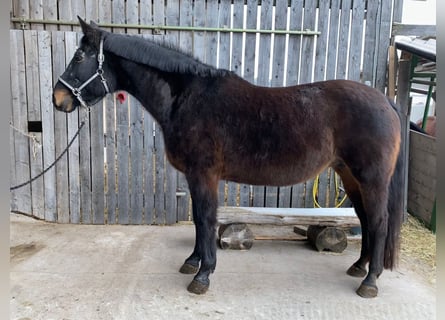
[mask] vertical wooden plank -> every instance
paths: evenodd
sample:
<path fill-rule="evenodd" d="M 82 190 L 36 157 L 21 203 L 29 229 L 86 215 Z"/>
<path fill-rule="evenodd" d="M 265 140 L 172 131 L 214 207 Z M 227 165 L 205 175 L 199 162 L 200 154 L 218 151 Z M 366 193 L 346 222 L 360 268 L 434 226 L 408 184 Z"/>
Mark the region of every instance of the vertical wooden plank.
<path fill-rule="evenodd" d="M 39 80 L 38 57 L 39 59 L 38 51 L 38 47 L 37 30 L 28 30 L 24 33 L 25 47 L 25 51 L 26 85 L 26 90 L 28 105 L 28 121 L 41 121 L 40 108 L 40 101 L 35 97 L 39 97 L 40 91 Z"/>
<path fill-rule="evenodd" d="M 117 196 L 116 198 L 117 190 L 117 182 L 116 178 L 117 174 L 116 157 L 116 116 L 114 95 L 108 95 L 105 99 L 105 128 L 106 132 L 105 135 L 106 157 L 106 201 L 107 223 L 112 224 L 117 223 Z M 116 106 L 120 108 L 120 104 Z"/>
<path fill-rule="evenodd" d="M 76 1 L 74 0 L 60 0 L 58 1 L 58 5 L 57 7 L 59 12 L 58 15 L 59 19 L 63 21 L 70 21 L 74 20 L 72 14 L 73 16 L 72 5 L 72 1 Z M 72 27 L 68 25 L 61 25 L 60 27 L 59 25 L 59 30 L 64 31 L 71 31 Z"/>
<path fill-rule="evenodd" d="M 143 137 L 143 124 L 142 107 L 138 101 L 132 96 L 128 96 L 130 109 L 130 174 L 129 176 L 130 180 L 130 223 L 135 224 L 142 224 L 143 218 L 143 195 L 142 191 L 143 164 L 141 160 L 142 159 Z M 139 5 L 137 0 L 127 0 L 126 5 L 126 20 L 128 24 L 139 24 L 139 19 L 138 15 L 139 9 Z M 135 34 L 139 31 L 136 29 L 127 29 L 127 34 Z"/>
<path fill-rule="evenodd" d="M 107 0 L 99 0 L 98 2 L 97 0 L 98 6 L 98 23 L 110 23 L 112 22 L 112 18 L 111 14 L 112 14 L 111 6 L 112 2 Z M 88 0 L 86 4 L 87 8 L 87 12 L 89 11 L 89 7 L 88 2 L 91 4 L 92 0 Z M 106 28 L 106 30 L 110 31 L 110 28 Z"/>
<path fill-rule="evenodd" d="M 66 153 L 55 165 L 56 173 L 57 206 L 57 221 L 61 223 L 69 223 L 69 202 L 68 173 L 68 158 Z M 72 57 L 66 57 L 65 45 L 61 46 L 60 44 L 65 42 L 65 34 L 62 32 L 54 32 L 52 43 L 53 51 L 57 50 L 61 53 L 54 57 L 53 64 L 53 82 L 55 83 L 57 79 L 65 70 L 65 61 L 70 59 Z M 63 152 L 67 145 L 67 114 L 60 112 L 55 112 L 54 114 L 55 146 L 55 151 L 56 155 L 60 155 Z"/>
<path fill-rule="evenodd" d="M 242 64 L 243 56 L 243 33 L 232 33 L 232 41 L 231 64 L 231 70 L 241 77 L 243 76 Z M 244 11 L 244 1 L 238 1 L 240 2 L 235 2 L 233 6 L 232 27 L 236 29 L 243 29 Z"/>
<path fill-rule="evenodd" d="M 26 87 L 26 91 L 28 110 L 28 121 L 41 121 L 40 98 L 39 63 L 39 58 L 37 32 L 36 30 L 28 30 L 24 32 L 25 48 Z M 29 158 L 31 177 L 34 177 L 43 171 L 42 155 L 41 132 L 29 132 L 28 127 L 25 131 L 29 137 L 30 158 Z M 39 218 L 43 218 L 44 214 L 43 191 L 43 178 L 40 178 L 31 183 L 31 200 L 32 214 Z M 35 26 L 40 30 L 39 26 Z"/>
<path fill-rule="evenodd" d="M 91 140 L 91 173 L 92 177 L 91 181 L 92 185 L 92 195 L 94 199 L 92 202 L 93 224 L 104 224 L 105 220 L 104 211 L 105 213 L 105 193 L 104 188 L 105 184 L 104 177 L 104 133 L 103 129 L 104 125 L 103 121 L 104 115 L 103 111 L 104 105 L 104 101 L 100 101 L 91 107 L 90 118 L 90 122 L 91 126 L 90 130 Z"/>
<path fill-rule="evenodd" d="M 72 13 L 71 16 L 71 21 L 76 21 L 77 23 L 77 16 L 84 17 L 88 22 L 91 20 L 97 22 L 97 10 L 95 10 L 97 4 L 97 0 L 95 2 L 94 7 L 92 2 L 88 0 L 78 1 L 72 0 L 71 5 L 71 9 Z M 78 27 L 73 27 L 72 30 L 75 31 L 80 32 L 81 29 L 80 26 L 76 26 Z M 86 11 L 86 2 L 88 1 L 88 11 Z"/>
<path fill-rule="evenodd" d="M 168 161 L 164 152 L 165 170 L 166 170 L 165 175 L 165 216 L 165 224 L 173 224 L 178 221 L 177 216 L 177 200 L 176 196 L 177 186 L 177 171 L 173 167 Z"/>
<path fill-rule="evenodd" d="M 169 0 L 171 1 L 167 1 L 165 14 L 166 16 L 166 24 L 170 26 L 179 26 L 180 12 L 180 1 L 178 0 Z M 172 44 L 173 44 L 174 48 L 179 46 L 179 31 L 175 31 L 169 30 L 167 33 L 168 42 Z"/>
<path fill-rule="evenodd" d="M 192 0 L 183 0 L 180 4 L 180 21 L 179 19 L 180 26 L 192 26 L 193 12 Z M 192 33 L 188 31 L 180 31 L 179 38 L 179 45 L 181 49 L 185 50 L 185 52 L 192 52 L 193 44 Z"/>
<path fill-rule="evenodd" d="M 12 184 L 15 185 L 26 182 L 30 179 L 29 160 L 29 144 L 28 137 L 23 134 L 27 131 L 27 114 L 26 87 L 26 73 L 25 64 L 24 41 L 23 31 L 10 30 L 10 48 L 11 84 L 12 118 L 14 149 L 15 163 L 11 164 L 15 170 L 15 182 L 13 179 Z M 11 210 L 25 213 L 32 214 L 31 201 L 31 191 L 30 184 L 11 192 Z"/>
<path fill-rule="evenodd" d="M 69 195 L 70 217 L 70 223 L 80 223 L 81 219 L 80 206 L 80 200 L 79 157 L 79 141 L 77 137 L 68 151 L 69 175 Z M 67 32 L 65 36 L 66 64 L 68 64 L 76 49 L 77 43 L 77 35 L 73 32 Z M 78 110 L 71 113 L 68 117 L 68 124 L 67 128 L 68 132 L 68 142 L 72 139 L 78 130 L 80 124 L 79 121 L 79 112 Z"/>
<path fill-rule="evenodd" d="M 90 123 L 89 114 L 88 110 L 83 108 L 79 110 L 79 118 L 86 122 L 85 124 L 80 132 L 78 139 L 79 139 L 79 169 L 80 177 L 79 177 L 81 189 L 80 197 L 81 207 L 81 222 L 85 224 L 92 223 L 92 218 L 91 214 L 92 210 L 91 175 L 91 165 L 90 142 L 90 137 L 89 133 L 90 129 Z"/>
<path fill-rule="evenodd" d="M 154 161 L 154 121 L 152 117 L 146 112 L 144 115 L 144 152 L 143 156 L 144 168 L 144 221 L 146 224 L 150 224 L 154 223 L 154 218 L 155 214 L 154 209 L 155 192 L 154 185 L 154 172 L 155 168 Z"/>
<path fill-rule="evenodd" d="M 230 33 L 226 32 L 221 32 L 219 39 L 219 56 L 218 67 L 224 69 L 230 69 Z M 219 28 L 229 28 L 231 23 L 231 0 L 221 0 L 219 10 Z"/>
<path fill-rule="evenodd" d="M 376 74 L 375 87 L 381 91 L 381 92 L 385 93 L 386 83 L 386 75 L 388 55 L 388 50 L 390 42 L 391 18 L 391 12 L 392 0 L 381 0 L 381 16 L 379 26 L 380 26 L 378 42 L 378 50 L 377 59 Z"/>
<path fill-rule="evenodd" d="M 128 130 L 129 120 L 129 104 L 128 99 L 123 103 L 116 107 L 116 157 L 117 179 L 117 219 L 119 224 L 129 224 L 130 220 L 129 209 L 130 209 L 129 188 L 129 179 L 130 175 L 129 170 L 129 134 Z M 116 24 L 125 24 L 125 0 L 117 0 L 112 2 L 112 22 Z M 118 33 L 125 33 L 125 28 L 113 28 L 112 31 Z"/>
<path fill-rule="evenodd" d="M 301 58 L 302 62 L 301 66 L 300 83 L 308 83 L 313 81 L 313 76 L 314 54 L 314 50 L 315 40 L 313 36 L 303 36 L 302 41 L 302 45 Z M 304 7 L 303 28 L 304 29 L 314 30 L 315 28 L 316 13 L 317 5 L 316 1 L 305 1 Z"/>
<path fill-rule="evenodd" d="M 205 52 L 206 54 L 205 45 L 205 35 L 203 31 L 193 31 L 193 53 L 194 57 L 203 62 L 205 62 Z M 195 0 L 193 7 L 193 27 L 206 27 L 206 7 L 205 0 Z"/>
<path fill-rule="evenodd" d="M 307 183 L 301 183 L 292 186 L 291 201 L 291 207 L 294 208 L 300 208 L 305 207 L 305 199 Z"/>
<path fill-rule="evenodd" d="M 131 168 L 130 173 L 131 177 L 130 198 L 131 216 L 130 220 L 132 224 L 142 224 L 143 218 L 143 180 L 142 182 L 143 172 L 142 154 L 143 150 L 143 124 L 142 107 L 138 101 L 133 97 L 129 95 L 131 109 L 130 114 L 130 143 L 131 149 L 130 153 L 131 157 Z"/>
<path fill-rule="evenodd" d="M 57 0 L 45 0 L 47 1 L 43 1 L 43 19 L 48 20 L 57 20 Z M 56 30 L 58 29 L 57 25 L 48 25 L 44 28 L 49 31 L 52 30 Z"/>
<path fill-rule="evenodd" d="M 255 78 L 255 63 L 256 51 L 255 53 L 257 35 L 255 34 L 249 33 L 245 35 L 245 42 L 244 65 L 244 79 L 254 84 Z M 247 0 L 246 25 L 246 29 L 257 29 L 258 0 Z"/>
<path fill-rule="evenodd" d="M 328 51 L 327 53 L 328 39 L 329 17 L 329 9 L 330 3 L 326 1 L 319 2 L 318 20 L 318 24 L 317 29 L 320 33 L 320 35 L 316 36 L 316 45 L 314 67 L 314 81 L 320 81 L 325 80 L 326 62 Z"/>
<path fill-rule="evenodd" d="M 262 86 L 270 86 L 270 70 L 271 48 L 271 34 L 261 34 L 259 41 L 259 47 L 258 78 L 258 84 Z M 261 12 L 260 29 L 267 30 L 272 30 L 272 22 L 273 0 L 266 0 L 261 2 Z"/>
<path fill-rule="evenodd" d="M 51 71 L 51 46 L 48 37 L 42 37 L 49 34 L 47 33 L 38 32 L 36 35 L 38 37 L 36 45 L 38 46 L 36 52 L 38 52 L 38 64 L 39 72 L 37 76 L 39 77 L 39 94 L 32 99 L 38 100 L 39 108 L 42 107 L 39 111 L 39 116 L 40 120 L 45 104 L 52 107 L 51 94 L 52 90 L 51 85 L 51 73 L 47 73 Z M 44 193 L 45 189 L 44 180 L 44 176 L 34 181 L 31 186 L 32 192 L 32 199 L 33 215 L 41 219 L 45 219 L 45 198 Z M 37 141 L 32 141 L 31 142 L 31 154 L 33 154 L 31 158 L 31 176 L 33 177 L 42 172 L 44 167 L 43 164 L 43 150 L 42 145 L 43 133 L 34 133 L 37 137 Z M 46 88 L 41 87 L 46 84 Z M 39 140 L 39 145 L 36 144 Z"/>
<path fill-rule="evenodd" d="M 137 0 L 127 0 L 126 3 L 126 8 L 125 12 L 126 16 L 126 23 L 129 24 L 135 24 L 135 25 L 139 24 L 139 1 Z M 128 28 L 127 31 L 128 34 L 134 34 L 138 33 L 138 29 Z"/>
<path fill-rule="evenodd" d="M 341 0 L 332 0 L 331 2 L 330 13 L 328 43 L 328 53 L 326 67 L 326 79 L 328 80 L 336 78 L 336 64 L 337 56 L 338 38 L 338 34 L 340 15 L 340 6 Z"/>
<path fill-rule="evenodd" d="M 363 61 L 362 82 L 366 83 L 369 82 L 375 88 L 376 57 L 378 47 L 377 44 L 378 30 L 379 29 L 378 22 L 380 1 L 367 1 L 366 16 L 364 49 L 363 56 Z"/>
<path fill-rule="evenodd" d="M 14 16 L 17 17 L 29 18 L 30 17 L 29 10 L 30 12 L 29 1 L 27 0 L 18 0 L 20 1 L 16 1 L 12 4 L 14 4 L 13 9 L 14 7 Z"/>
<path fill-rule="evenodd" d="M 30 8 L 30 18 L 39 20 L 43 19 L 43 0 L 29 0 Z M 43 24 L 39 23 L 34 23 L 30 24 L 30 29 L 37 30 L 43 30 L 44 28 Z"/>
<path fill-rule="evenodd" d="M 116 0 L 112 1 L 112 23 L 117 24 L 125 24 L 125 12 L 124 14 L 125 8 L 125 4 L 124 0 Z M 122 28 L 113 28 L 112 31 L 118 33 L 124 33 L 126 29 Z"/>
<path fill-rule="evenodd" d="M 84 0 L 84 4 L 83 5 L 83 1 L 76 1 L 81 5 L 80 10 L 83 10 L 80 12 L 84 12 L 86 21 L 88 21 L 92 20 L 96 22 L 100 22 L 100 18 L 106 18 L 102 15 L 105 13 L 101 13 L 99 8 L 101 0 Z M 74 28 L 75 31 L 80 32 L 80 26 Z M 72 18 L 77 19 L 76 15 Z M 106 16 L 109 17 L 109 14 Z"/>
<path fill-rule="evenodd" d="M 233 182 L 228 181 L 227 184 L 227 189 L 226 202 L 227 206 L 237 206 L 238 194 L 239 194 L 238 189 L 238 184 Z"/>
<path fill-rule="evenodd" d="M 129 104 L 128 99 L 122 105 L 116 108 L 116 138 L 117 148 L 116 155 L 117 153 L 118 187 L 118 220 L 119 224 L 129 224 L 129 175 L 130 177 L 129 168 L 129 149 L 128 114 Z"/>
<path fill-rule="evenodd" d="M 206 32 L 207 39 L 206 44 L 206 63 L 215 67 L 217 66 L 218 34 L 217 32 Z M 206 26 L 211 27 L 218 27 L 218 1 L 207 1 L 207 15 Z"/>
<path fill-rule="evenodd" d="M 274 41 L 273 52 L 272 73 L 271 86 L 276 87 L 281 87 L 284 85 L 285 61 L 286 35 L 278 34 L 274 34 Z M 287 26 L 287 18 L 288 0 L 276 0 L 275 9 L 275 13 L 274 17 L 275 23 L 274 30 L 286 30 Z"/>
<path fill-rule="evenodd" d="M 349 38 L 350 16 L 351 0 L 342 0 L 341 7 L 341 13 L 339 29 L 339 40 L 338 47 L 337 64 L 336 79 L 347 79 L 347 62 L 349 47 Z"/>
<path fill-rule="evenodd" d="M 139 14 L 140 22 L 143 25 L 153 25 L 152 6 L 152 0 L 140 0 L 140 10 Z M 149 30 L 142 29 L 141 32 L 143 34 L 151 34 L 151 31 Z"/>
<path fill-rule="evenodd" d="M 226 206 L 226 188 L 227 182 L 224 180 L 220 180 L 218 186 L 218 206 Z"/>
<path fill-rule="evenodd" d="M 105 152 L 104 167 L 105 165 L 104 177 L 105 181 L 104 190 L 105 203 L 104 208 L 104 223 L 113 224 L 117 223 L 117 176 L 116 155 L 116 118 L 115 105 L 116 103 L 114 94 L 108 94 L 104 100 L 104 113 L 105 129 L 104 138 Z M 112 23 L 111 8 L 111 1 L 101 0 L 96 2 L 93 0 L 86 0 L 86 11 L 91 13 L 93 16 L 97 4 L 97 9 L 98 23 Z"/>
<path fill-rule="evenodd" d="M 365 8 L 366 0 L 354 0 L 352 10 L 352 25 L 351 30 L 349 55 L 348 68 L 348 79 L 351 80 L 360 81 L 360 67 L 361 59 L 363 31 L 364 17 Z"/>
<path fill-rule="evenodd" d="M 9 128 L 9 145 L 10 163 L 9 167 L 10 179 L 10 188 L 22 182 L 17 180 L 16 173 L 16 163 L 17 163 L 15 155 L 15 136 L 16 132 L 12 125 L 14 124 L 13 111 L 15 106 L 12 102 L 9 107 L 11 108 L 9 120 L 10 125 Z M 14 191 L 10 191 L 10 212 L 18 212 L 18 205 L 16 197 L 16 190 L 12 190 Z M 9 37 L 12 38 L 12 33 Z"/>
<path fill-rule="evenodd" d="M 165 206 L 166 186 L 165 184 L 166 180 L 166 169 L 165 148 L 161 129 L 158 123 L 155 123 L 155 142 L 155 184 L 155 215 L 154 224 L 166 224 L 166 210 Z M 153 21 L 154 25 L 165 25 L 165 5 L 164 1 L 155 1 L 153 4 Z M 160 35 L 155 35 L 155 40 L 161 43 L 165 42 L 165 31 Z"/>
<path fill-rule="evenodd" d="M 401 115 L 401 152 L 403 152 L 402 157 L 403 160 L 402 163 L 404 173 L 403 174 L 403 181 L 401 185 L 403 186 L 403 196 L 402 205 L 405 213 L 407 208 L 408 186 L 409 145 L 410 141 L 409 128 L 410 121 L 409 120 L 409 84 L 411 64 L 411 60 L 407 59 L 400 59 L 398 69 L 399 70 L 397 86 L 398 90 L 397 95 L 397 105 L 399 106 Z"/>
<path fill-rule="evenodd" d="M 164 198 L 165 194 L 165 174 L 164 151 L 164 146 L 161 128 L 160 128 L 159 124 L 155 123 L 155 174 L 155 215 L 154 224 L 165 224 L 165 202 Z"/>

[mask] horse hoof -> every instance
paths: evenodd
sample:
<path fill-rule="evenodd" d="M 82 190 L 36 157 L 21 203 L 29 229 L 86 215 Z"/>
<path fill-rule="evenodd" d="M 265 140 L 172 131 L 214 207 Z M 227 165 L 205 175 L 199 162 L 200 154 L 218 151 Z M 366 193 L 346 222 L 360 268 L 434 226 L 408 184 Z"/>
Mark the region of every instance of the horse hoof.
<path fill-rule="evenodd" d="M 188 291 L 195 294 L 202 294 L 206 293 L 209 287 L 209 284 L 204 284 L 196 280 L 193 280 L 189 285 L 187 288 Z"/>
<path fill-rule="evenodd" d="M 378 292 L 378 288 L 375 286 L 373 286 L 361 284 L 359 288 L 357 289 L 356 293 L 360 296 L 364 298 L 373 298 L 377 296 Z"/>
<path fill-rule="evenodd" d="M 354 277 L 358 277 L 362 278 L 366 276 L 367 272 L 365 269 L 355 266 L 357 265 L 353 265 L 347 270 L 347 274 Z"/>
<path fill-rule="evenodd" d="M 181 267 L 179 271 L 180 273 L 185 274 L 193 274 L 197 273 L 199 269 L 198 266 L 194 266 L 194 265 L 188 263 L 184 263 Z"/>

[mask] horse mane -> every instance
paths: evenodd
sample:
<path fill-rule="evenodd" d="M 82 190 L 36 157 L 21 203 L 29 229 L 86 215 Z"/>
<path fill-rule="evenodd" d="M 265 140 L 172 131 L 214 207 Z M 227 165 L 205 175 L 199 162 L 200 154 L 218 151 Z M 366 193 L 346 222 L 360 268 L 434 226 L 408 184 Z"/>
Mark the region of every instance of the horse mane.
<path fill-rule="evenodd" d="M 157 43 L 140 36 L 109 33 L 104 37 L 104 50 L 110 51 L 114 54 L 123 58 L 155 68 L 162 71 L 196 75 L 203 77 L 208 77 L 223 76 L 231 73 L 230 71 L 213 67 L 202 62 L 172 46 Z"/>

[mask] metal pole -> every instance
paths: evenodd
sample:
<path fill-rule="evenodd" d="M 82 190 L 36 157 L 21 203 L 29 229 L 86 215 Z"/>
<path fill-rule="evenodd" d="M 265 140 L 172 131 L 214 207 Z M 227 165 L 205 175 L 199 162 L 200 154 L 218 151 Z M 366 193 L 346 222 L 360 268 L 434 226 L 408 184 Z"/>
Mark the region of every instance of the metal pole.
<path fill-rule="evenodd" d="M 276 34 L 281 34 L 313 36 L 321 34 L 322 32 L 305 29 L 307 30 L 274 30 L 252 29 L 248 29 L 212 27 L 177 26 L 151 25 L 127 24 L 99 23 L 99 27 L 112 28 L 143 29 L 148 30 L 153 30 L 154 32 L 158 32 L 162 30 L 175 31 L 217 32 L 247 33 Z M 25 18 L 11 18 L 11 22 L 21 23 L 23 29 L 26 24 L 38 24 L 59 25 L 78 26 L 77 22 L 57 20 L 31 19 Z"/>

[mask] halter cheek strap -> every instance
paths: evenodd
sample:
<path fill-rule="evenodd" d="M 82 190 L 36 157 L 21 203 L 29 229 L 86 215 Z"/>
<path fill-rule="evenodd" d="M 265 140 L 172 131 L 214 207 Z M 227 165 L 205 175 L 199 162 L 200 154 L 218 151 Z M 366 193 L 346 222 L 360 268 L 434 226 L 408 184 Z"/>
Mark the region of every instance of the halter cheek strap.
<path fill-rule="evenodd" d="M 110 93 L 108 85 L 106 80 L 103 74 L 103 64 L 104 60 L 103 47 L 103 39 L 101 39 L 99 47 L 99 53 L 97 58 L 98 62 L 98 67 L 95 73 L 91 77 L 78 87 L 74 87 L 61 77 L 59 77 L 59 81 L 72 91 L 72 93 L 84 107 L 88 107 L 88 106 L 81 96 L 81 91 L 96 78 L 99 77 L 105 90 L 107 94 Z"/>

